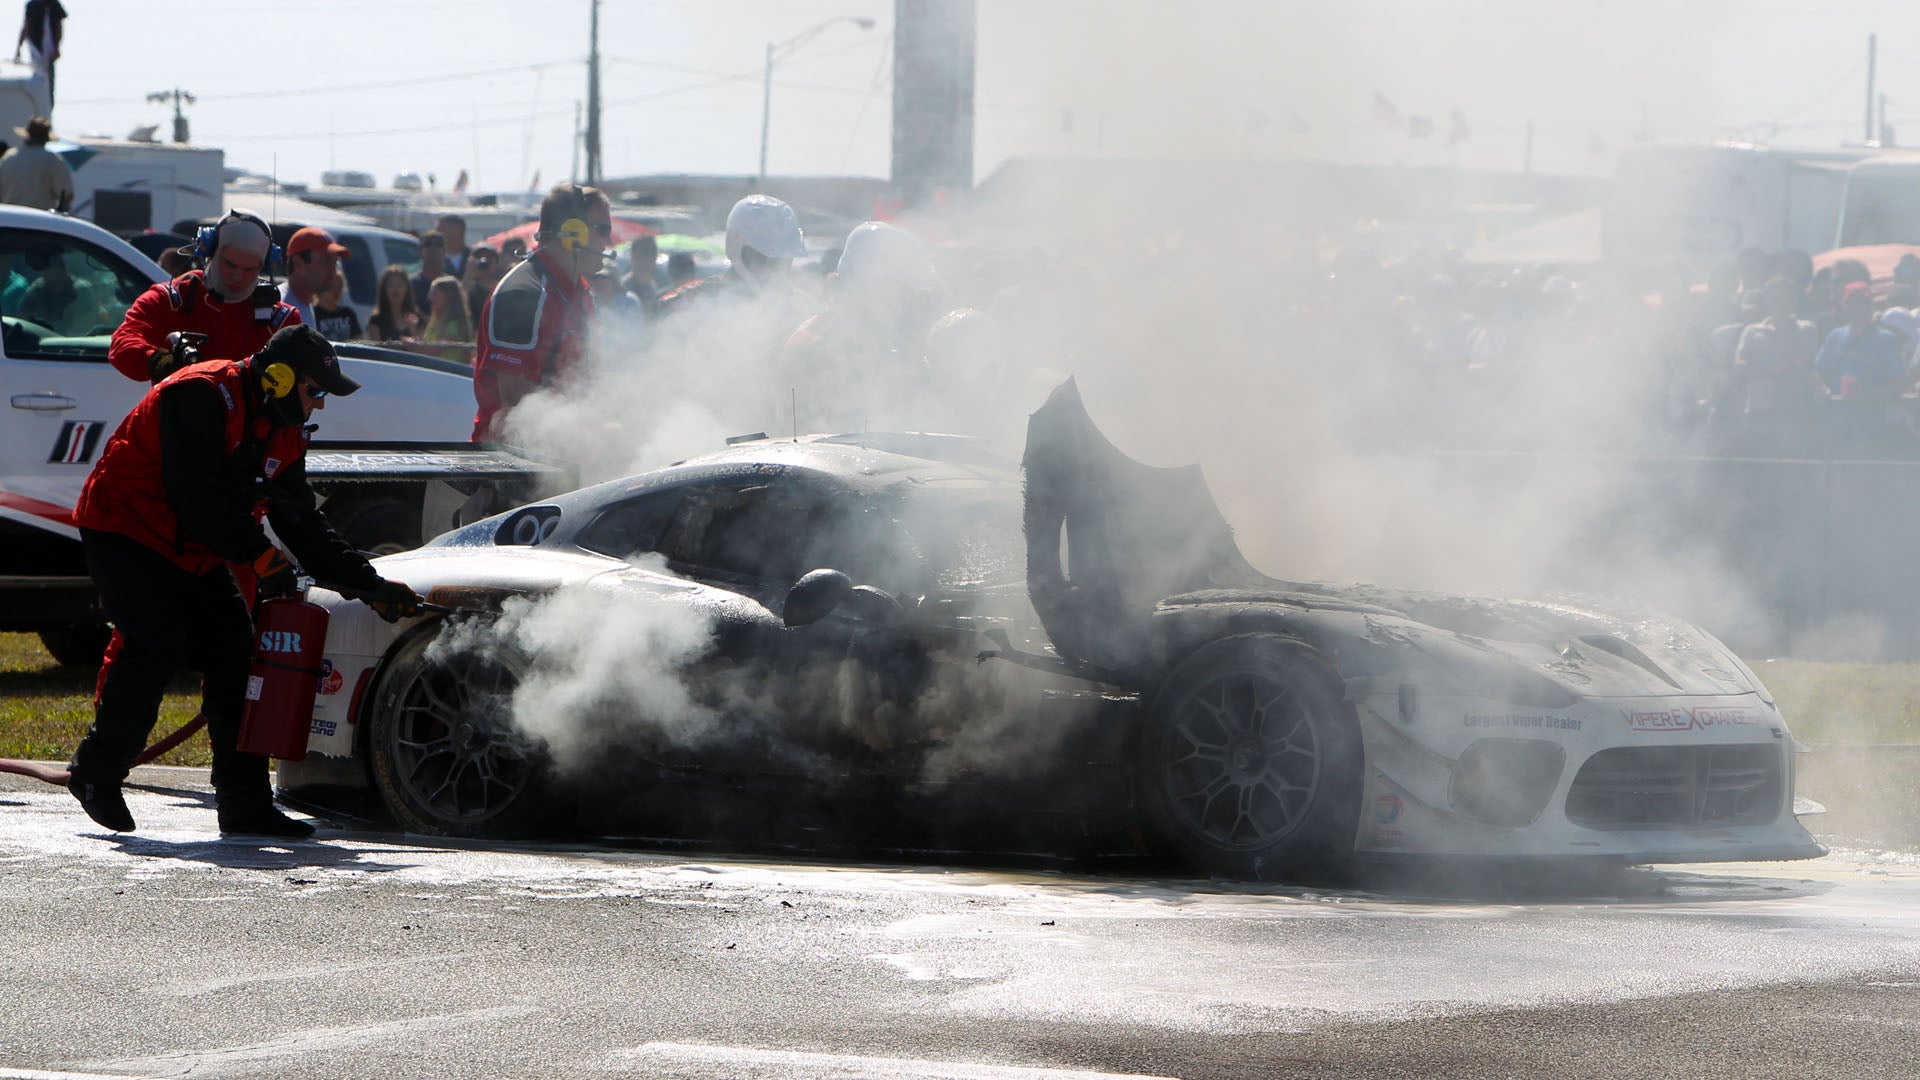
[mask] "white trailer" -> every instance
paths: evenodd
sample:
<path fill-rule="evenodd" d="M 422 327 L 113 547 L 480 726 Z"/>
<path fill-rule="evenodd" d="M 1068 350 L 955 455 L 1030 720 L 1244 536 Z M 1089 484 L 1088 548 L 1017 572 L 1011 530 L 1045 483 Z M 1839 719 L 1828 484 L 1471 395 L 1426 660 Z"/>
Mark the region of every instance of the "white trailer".
<path fill-rule="evenodd" d="M 1742 248 L 1797 249 L 1816 254 L 1838 246 L 1849 168 L 1883 153 L 1876 148 L 1851 148 L 1823 151 L 1788 150 L 1744 144 L 1712 144 L 1657 144 L 1631 148 L 1621 156 L 1605 211 L 1603 242 L 1608 261 L 1619 263 L 1677 262 L 1698 266 L 1732 259 Z"/>
<path fill-rule="evenodd" d="M 130 236 L 150 229 L 166 231 L 183 219 L 217 218 L 222 214 L 225 191 L 224 152 L 217 148 L 90 138 L 82 138 L 51 145 L 68 163 L 74 174 L 76 195 L 70 212 L 120 236 Z"/>

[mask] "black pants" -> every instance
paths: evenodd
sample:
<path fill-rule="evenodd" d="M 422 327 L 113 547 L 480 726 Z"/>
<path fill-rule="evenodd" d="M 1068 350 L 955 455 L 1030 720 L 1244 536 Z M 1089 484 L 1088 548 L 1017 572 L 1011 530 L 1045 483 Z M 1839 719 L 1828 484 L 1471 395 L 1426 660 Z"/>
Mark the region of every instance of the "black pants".
<path fill-rule="evenodd" d="M 266 757 L 240 753 L 236 748 L 252 652 L 252 624 L 249 610 L 229 571 L 223 566 L 203 575 L 191 575 L 154 550 L 120 534 L 81 529 L 81 539 L 88 568 L 108 617 L 124 640 L 103 669 L 93 724 L 73 757 L 74 776 L 105 783 L 122 781 L 140 754 L 155 723 L 165 686 L 179 670 L 197 670 L 203 675 L 203 708 L 213 749 L 212 780 L 221 804 L 271 799 Z"/>

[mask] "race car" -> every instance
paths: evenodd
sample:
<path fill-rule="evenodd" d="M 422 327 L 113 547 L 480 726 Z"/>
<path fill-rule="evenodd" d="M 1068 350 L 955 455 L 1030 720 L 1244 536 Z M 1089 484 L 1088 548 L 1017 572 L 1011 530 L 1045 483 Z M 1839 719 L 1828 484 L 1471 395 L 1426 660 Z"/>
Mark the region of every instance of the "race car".
<path fill-rule="evenodd" d="M 1368 854 L 1560 857 L 1631 863 L 1810 858 L 1825 853 L 1794 816 L 1793 738 L 1768 692 L 1737 657 L 1705 631 L 1653 613 L 1282 581 L 1259 573 L 1242 556 L 1196 468 L 1154 469 L 1128 459 L 1096 430 L 1069 379 L 1033 417 L 1019 468 L 956 436 L 864 434 L 745 440 L 720 452 L 481 520 L 376 565 L 454 613 L 383 625 L 363 606 L 315 589 L 332 618 L 306 759 L 279 766 L 282 793 L 319 808 L 371 792 L 377 809 L 416 833 L 499 837 L 570 825 L 604 833 L 810 845 L 824 836 L 915 847 L 1034 851 L 1057 841 L 1161 852 L 1204 874 L 1261 881 L 1314 876 Z"/>

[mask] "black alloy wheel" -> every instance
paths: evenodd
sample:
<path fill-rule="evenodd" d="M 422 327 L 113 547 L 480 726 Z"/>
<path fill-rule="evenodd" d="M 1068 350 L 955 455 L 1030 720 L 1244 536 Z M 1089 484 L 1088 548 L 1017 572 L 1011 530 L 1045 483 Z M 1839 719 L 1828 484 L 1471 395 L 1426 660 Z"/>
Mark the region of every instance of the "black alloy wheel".
<path fill-rule="evenodd" d="M 1142 734 L 1136 766 L 1136 795 L 1152 832 L 1176 855 L 1196 869 L 1222 877 L 1258 880 L 1301 878 L 1339 869 L 1350 860 L 1357 819 L 1363 756 L 1357 727 L 1332 669 L 1306 643 L 1280 634 L 1251 634 L 1217 640 L 1197 650 L 1174 668 L 1155 696 Z"/>
<path fill-rule="evenodd" d="M 549 813 L 547 758 L 538 740 L 514 724 L 512 702 L 520 677 L 519 664 L 497 652 L 432 646 L 439 635 L 429 632 L 404 643 L 383 677 L 371 708 L 370 748 L 375 783 L 386 805 L 407 830 L 430 835 L 499 838 L 522 836 L 543 826 Z"/>

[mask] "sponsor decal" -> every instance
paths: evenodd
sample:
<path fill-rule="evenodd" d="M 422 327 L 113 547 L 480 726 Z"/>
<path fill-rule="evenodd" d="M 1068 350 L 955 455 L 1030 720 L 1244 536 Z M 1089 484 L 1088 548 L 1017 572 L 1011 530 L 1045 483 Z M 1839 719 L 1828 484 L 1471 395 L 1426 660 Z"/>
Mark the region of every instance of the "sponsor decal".
<path fill-rule="evenodd" d="M 317 716 L 312 719 L 310 726 L 310 733 L 329 737 L 335 734 L 337 730 L 337 722 L 330 719 L 325 719 Z"/>
<path fill-rule="evenodd" d="M 74 464 L 87 463 L 91 461 L 105 425 L 102 421 L 65 421 L 48 458 L 47 463 Z"/>
<path fill-rule="evenodd" d="M 321 672 L 319 679 L 318 693 L 324 695 L 335 694 L 339 692 L 343 685 L 343 676 L 334 666 L 330 660 L 322 659 Z"/>
<path fill-rule="evenodd" d="M 235 402 L 228 388 L 222 383 L 215 383 L 216 386 L 223 398 L 227 409 L 231 413 L 235 408 Z"/>
<path fill-rule="evenodd" d="M 271 653 L 297 653 L 301 650 L 302 634 L 291 631 L 265 631 L 260 634 L 260 651 Z"/>
<path fill-rule="evenodd" d="M 273 457 L 269 457 L 265 459 L 263 470 L 266 477 L 270 478 L 274 477 L 281 467 L 282 463 L 278 458 Z"/>
<path fill-rule="evenodd" d="M 1522 729 L 1581 731 L 1583 719 L 1563 716 L 1520 714 L 1504 714 L 1482 715 L 1470 714 L 1465 717 L 1464 726 L 1470 728 Z"/>
<path fill-rule="evenodd" d="M 1404 849 L 1410 847 L 1409 842 L 1402 830 L 1389 826 L 1378 826 L 1373 831 L 1371 843 L 1375 847 L 1386 849 Z"/>
<path fill-rule="evenodd" d="M 246 693 L 246 700 L 253 701 L 260 700 L 265 680 L 259 676 L 249 676 Z"/>
<path fill-rule="evenodd" d="M 1375 801 L 1374 810 L 1375 820 L 1383 824 L 1388 824 L 1397 820 L 1403 809 L 1402 801 L 1398 795 L 1393 793 L 1381 794 Z"/>
<path fill-rule="evenodd" d="M 1645 732 L 1678 732 L 1738 726 L 1758 726 L 1766 722 L 1755 710 L 1739 706 L 1699 706 L 1660 710 L 1622 711 L 1629 730 Z"/>

